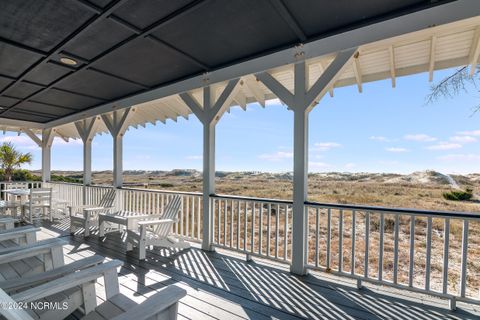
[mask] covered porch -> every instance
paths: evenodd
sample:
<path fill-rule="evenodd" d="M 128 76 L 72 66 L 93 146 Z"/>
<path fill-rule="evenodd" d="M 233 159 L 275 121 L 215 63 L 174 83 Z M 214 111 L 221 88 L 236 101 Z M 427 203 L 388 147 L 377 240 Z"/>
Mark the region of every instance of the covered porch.
<path fill-rule="evenodd" d="M 212 1 L 195 1 L 165 9 L 165 14 L 159 14 L 153 5 L 146 2 L 135 7 L 130 1 L 113 1 L 94 4 L 88 1 L 73 1 L 75 8 L 42 6 L 37 27 L 47 33 L 17 34 L 13 13 L 17 11 L 27 20 L 36 14 L 34 5 L 21 9 L 10 3 L 5 17 L 10 23 L 9 34 L 0 35 L 0 42 L 9 59 L 0 64 L 0 129 L 28 135 L 42 150 L 42 186 L 51 187 L 58 197 L 73 205 L 95 205 L 110 187 L 117 191 L 115 210 L 160 215 L 173 194 L 181 197 L 180 217 L 173 231 L 179 237 L 194 243 L 196 247 L 183 253 L 148 251 L 146 262 L 140 262 L 135 252 L 126 255 L 120 233 L 111 233 L 106 238 L 69 236 L 69 219 L 43 224 L 43 235 L 66 238 L 70 244 L 65 253 L 73 258 L 94 252 L 126 261 L 122 271 L 122 288 L 140 299 L 165 283 L 177 281 L 188 288 L 189 294 L 179 314 L 186 318 L 376 318 L 475 318 L 480 293 L 478 243 L 479 218 L 475 213 L 441 212 L 310 202 L 307 196 L 309 113 L 325 95 L 334 96 L 336 88 L 354 85 L 361 94 L 364 83 L 388 79 L 394 88 L 398 77 L 425 72 L 431 81 L 436 70 L 468 65 L 471 74 L 475 73 L 480 53 L 480 3 L 473 0 L 452 1 L 410 1 L 408 5 L 400 1 L 368 10 L 360 7 L 363 19 L 341 15 L 347 8 L 331 9 L 344 18 L 323 24 L 304 9 L 310 5 L 284 1 L 243 7 L 237 3 L 233 9 Z M 277 99 L 293 112 L 293 198 L 286 200 L 251 198 L 217 194 L 215 188 L 215 129 L 223 114 L 235 106 L 247 111 L 250 103 L 264 104 L 269 99 Z M 198 117 L 203 129 L 203 193 L 173 192 L 127 188 L 123 186 L 123 139 L 129 128 L 193 116 Z M 64 140 L 79 139 L 83 142 L 83 185 L 51 182 L 51 149 L 54 136 Z M 113 140 L 113 186 L 92 185 L 92 142 L 98 133 L 109 133 Z M 59 33 L 52 32 L 47 22 L 58 11 Z M 214 33 L 204 22 L 215 21 L 225 34 Z M 233 28 L 236 11 L 245 30 Z M 205 28 L 199 39 L 188 35 L 194 34 L 196 25 Z M 77 29 L 68 30 L 72 18 L 79 19 Z"/>

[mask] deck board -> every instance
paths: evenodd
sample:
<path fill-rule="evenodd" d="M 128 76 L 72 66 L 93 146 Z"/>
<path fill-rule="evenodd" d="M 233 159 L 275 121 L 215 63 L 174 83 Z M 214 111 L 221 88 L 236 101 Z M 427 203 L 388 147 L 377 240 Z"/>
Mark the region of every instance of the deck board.
<path fill-rule="evenodd" d="M 194 246 L 189 250 L 179 253 L 174 253 L 167 250 L 147 250 L 147 257 L 145 261 L 139 261 L 136 251 L 126 253 L 124 240 L 119 233 L 109 233 L 106 238 L 101 239 L 94 235 L 86 239 L 79 235 L 70 236 L 68 232 L 68 222 L 63 221 L 55 223 L 45 222 L 37 239 L 59 236 L 70 243 L 65 247 L 66 263 L 98 253 L 110 259 L 119 259 L 125 262 L 119 273 L 120 291 L 135 302 L 141 302 L 167 285 L 175 284 L 187 290 L 187 296 L 181 300 L 179 307 L 179 319 L 366 319 L 478 319 L 480 313 L 477 306 L 459 303 L 459 310 L 452 312 L 447 309 L 447 302 L 434 297 L 370 285 L 358 291 L 352 281 L 315 272 L 305 277 L 295 277 L 288 272 L 288 266 L 263 260 L 245 261 L 241 256 L 222 251 L 211 253 L 205 252 Z M 101 281 L 97 285 L 97 302 L 104 302 L 104 290 Z"/>

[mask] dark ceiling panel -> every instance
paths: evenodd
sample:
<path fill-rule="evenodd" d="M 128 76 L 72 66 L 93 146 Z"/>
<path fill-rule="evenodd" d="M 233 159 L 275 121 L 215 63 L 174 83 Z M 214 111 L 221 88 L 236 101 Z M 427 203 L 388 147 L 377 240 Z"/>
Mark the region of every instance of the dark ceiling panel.
<path fill-rule="evenodd" d="M 0 106 L 5 107 L 9 107 L 17 103 L 20 100 L 12 98 L 3 96 L 0 96 Z"/>
<path fill-rule="evenodd" d="M 42 89 L 42 87 L 37 85 L 32 84 L 23 82 L 21 82 L 16 85 L 8 89 L 4 92 L 5 95 L 17 98 L 21 98 L 21 99 L 25 98 L 38 91 Z"/>
<path fill-rule="evenodd" d="M 165 82 L 171 81 L 188 75 L 197 73 L 201 71 L 199 67 L 167 48 L 163 45 L 146 38 L 140 38 L 124 46 L 111 54 L 97 65 L 95 67 L 101 70 L 141 83 L 148 85 L 156 85 Z"/>
<path fill-rule="evenodd" d="M 111 20 L 103 20 L 79 36 L 67 46 L 65 47 L 65 51 L 89 60 L 118 43 L 124 40 L 134 33 L 117 24 Z"/>
<path fill-rule="evenodd" d="M 126 0 L 112 13 L 106 9 L 114 0 L 0 0 L 0 93 L 5 89 L 4 96 L 0 96 L 0 106 L 13 108 L 5 111 L 0 111 L 0 116 L 42 122 L 62 117 L 74 111 L 79 111 L 130 95 L 153 86 L 159 86 L 258 56 L 304 41 L 308 42 L 320 37 L 413 11 L 448 2 L 453 0 L 296 0 L 203 0 Z M 89 20 L 96 20 L 95 24 L 80 32 L 74 41 L 57 50 L 71 55 L 78 63 L 73 67 L 63 67 L 50 61 L 33 68 L 42 56 L 60 43 L 68 42 L 70 36 Z M 22 102 L 10 96 L 24 98 L 32 94 L 32 102 Z M 56 54 L 48 59 L 59 61 L 60 55 Z M 33 83 L 50 87 L 45 90 Z M 11 78 L 22 78 L 14 84 Z M 42 112 L 52 114 L 47 117 Z M 135 29 L 148 29 L 141 32 Z"/>
<path fill-rule="evenodd" d="M 215 0 L 208 3 L 159 29 L 153 34 L 211 66 L 217 66 L 225 64 L 233 60 L 245 58 L 262 52 L 283 46 L 287 44 L 295 43 L 298 39 L 281 17 L 276 14 L 269 1 L 229 1 Z"/>
<path fill-rule="evenodd" d="M 336 1 L 324 0 L 311 1 L 307 0 L 284 0 L 285 4 L 303 30 L 309 36 L 320 36 L 323 34 L 328 33 L 350 26 L 364 23 L 371 19 L 399 10 L 411 8 L 414 5 L 426 5 L 436 1 L 424 0 L 371 0 L 367 1 L 357 0 L 334 0 Z"/>
<path fill-rule="evenodd" d="M 12 82 L 13 81 L 7 78 L 0 77 L 0 91 L 2 90 Z"/>
<path fill-rule="evenodd" d="M 174 0 L 176 1 L 168 0 L 130 0 L 115 11 L 115 14 L 121 18 L 137 27 L 143 29 L 157 21 L 167 16 L 176 10 L 193 1 L 191 0 Z"/>
<path fill-rule="evenodd" d="M 90 0 L 88 1 L 100 7 L 102 7 L 102 8 L 107 6 L 111 1 L 112 0 Z"/>
<path fill-rule="evenodd" d="M 29 72 L 25 79 L 29 81 L 42 84 L 47 85 L 68 73 L 71 70 L 52 63 L 45 63 L 47 64 L 42 64 Z"/>
<path fill-rule="evenodd" d="M 17 77 L 23 72 L 32 64 L 37 61 L 41 58 L 41 56 L 19 48 L 4 44 L 0 43 L 0 74 L 9 76 L 13 77 Z"/>
<path fill-rule="evenodd" d="M 116 97 L 129 94 L 143 89 L 142 87 L 123 80 L 114 78 L 91 70 L 83 70 L 85 71 L 80 71 L 62 82 L 57 88 L 63 89 L 93 96 L 97 96 L 104 99 L 112 99 Z M 102 88 L 102 90 L 98 90 L 98 88 Z"/>
<path fill-rule="evenodd" d="M 34 99 L 39 102 L 43 102 L 49 104 L 53 104 L 81 110 L 82 109 L 91 107 L 102 102 L 102 100 L 87 97 L 73 94 L 64 92 L 55 89 L 51 89 L 42 93 Z"/>
<path fill-rule="evenodd" d="M 7 114 L 1 116 L 5 118 L 12 119 L 26 121 L 45 123 L 54 119 L 56 118 L 53 116 L 42 115 L 29 111 L 11 111 Z"/>
<path fill-rule="evenodd" d="M 69 114 L 72 113 L 72 109 L 67 109 L 55 106 L 47 105 L 35 102 L 26 101 L 18 105 L 17 110 L 22 111 L 30 111 L 40 113 L 45 113 L 50 114 L 56 116 L 64 116 Z"/>
<path fill-rule="evenodd" d="M 46 51 L 50 50 L 61 41 L 88 20 L 93 14 L 80 4 L 75 1 L 55 0 L 16 0 L 14 1 L 0 1 L 0 37 L 2 37 L 38 49 Z"/>

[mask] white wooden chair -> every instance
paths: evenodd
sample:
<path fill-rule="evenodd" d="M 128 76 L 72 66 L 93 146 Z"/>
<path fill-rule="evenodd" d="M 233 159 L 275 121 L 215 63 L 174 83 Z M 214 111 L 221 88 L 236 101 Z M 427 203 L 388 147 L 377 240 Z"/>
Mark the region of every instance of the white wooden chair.
<path fill-rule="evenodd" d="M 27 203 L 23 204 L 22 209 L 22 215 L 23 219 L 31 223 L 35 220 L 41 219 L 42 217 L 49 216 L 51 221 L 52 207 L 52 188 L 37 188 L 35 189 L 30 189 L 29 199 Z"/>
<path fill-rule="evenodd" d="M 66 243 L 63 239 L 56 238 L 45 240 L 36 242 L 36 243 L 24 246 L 14 246 L 0 249 L 0 274 L 9 274 L 8 278 L 12 279 L 12 276 L 18 277 L 19 272 L 23 276 L 36 274 L 58 268 L 64 265 L 63 247 Z M 15 269 L 19 267 L 18 261 L 23 261 L 21 270 Z M 3 275 L 0 279 L 5 280 Z"/>
<path fill-rule="evenodd" d="M 21 311 L 0 309 L 0 313 L 9 320 L 18 319 L 63 319 L 79 308 L 83 309 L 87 319 L 110 319 L 121 320 L 134 319 L 138 320 L 149 319 L 159 319 L 172 320 L 177 319 L 178 301 L 186 295 L 186 291 L 176 286 L 170 286 L 150 297 L 141 304 L 137 304 L 120 293 L 118 280 L 117 269 L 123 263 L 117 260 L 113 260 L 93 267 L 87 268 L 10 296 L 3 291 L 0 292 L 0 303 L 27 303 L 46 300 L 51 303 L 57 303 L 61 306 L 68 300 L 67 308 L 59 310 L 49 310 L 42 312 L 26 309 Z M 97 307 L 97 301 L 95 285 L 96 280 L 104 277 L 104 285 L 107 300 Z M 101 308 L 102 312 L 96 312 Z"/>
<path fill-rule="evenodd" d="M 88 205 L 80 206 L 69 206 L 70 218 L 70 231 L 73 235 L 78 228 L 83 228 L 85 237 L 89 236 L 91 227 L 98 227 L 98 214 L 103 213 L 109 213 L 114 207 L 114 203 L 116 195 L 116 190 L 112 188 L 104 195 L 97 206 Z"/>
<path fill-rule="evenodd" d="M 3 215 L 0 219 L 0 230 L 3 230 L 15 228 L 14 227 L 15 220 L 13 218 L 9 217 L 3 217 Z"/>
<path fill-rule="evenodd" d="M 19 246 L 32 244 L 36 242 L 36 232 L 42 230 L 36 227 L 30 226 L 22 226 L 20 227 L 3 230 L 0 231 L 0 242 L 5 242 L 7 241 L 11 243 Z"/>
<path fill-rule="evenodd" d="M 189 243 L 181 239 L 177 239 L 172 233 L 172 226 L 178 221 L 177 217 L 181 206 L 181 197 L 178 195 L 173 196 L 165 208 L 161 219 L 155 220 L 138 221 L 139 229 L 127 230 L 127 251 L 132 250 L 134 246 L 138 246 L 140 260 L 144 260 L 146 255 L 146 246 L 153 246 L 184 249 L 191 247 Z"/>
<path fill-rule="evenodd" d="M 94 256 L 87 257 L 56 268 L 51 270 L 30 275 L 22 276 L 17 278 L 0 281 L 0 288 L 9 294 L 13 293 L 17 293 L 24 290 L 62 277 L 67 275 L 102 263 L 105 259 L 105 257 L 98 255 L 92 255 Z"/>

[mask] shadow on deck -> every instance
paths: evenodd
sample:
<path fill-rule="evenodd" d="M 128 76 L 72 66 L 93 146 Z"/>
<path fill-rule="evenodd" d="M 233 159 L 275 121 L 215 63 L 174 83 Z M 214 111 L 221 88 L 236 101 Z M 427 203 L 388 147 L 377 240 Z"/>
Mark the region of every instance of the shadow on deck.
<path fill-rule="evenodd" d="M 65 252 L 68 258 L 75 260 L 96 253 L 103 255 L 111 259 L 119 259 L 124 261 L 119 280 L 122 292 L 136 300 L 141 301 L 167 285 L 176 284 L 186 289 L 188 293 L 179 307 L 179 318 L 202 319 L 268 319 L 272 318 L 285 319 L 309 318 L 314 319 L 441 319 L 479 319 L 480 313 L 477 306 L 459 304 L 459 310 L 452 312 L 447 309 L 447 302 L 432 297 L 375 286 L 369 286 L 358 290 L 352 281 L 317 273 L 302 277 L 294 276 L 288 272 L 287 266 L 262 260 L 247 262 L 239 255 L 233 255 L 228 251 L 214 252 L 205 252 L 195 247 L 183 252 L 176 252 L 169 250 L 149 250 L 145 261 L 138 261 L 136 251 L 126 253 L 124 240 L 120 233 L 110 233 L 104 239 L 94 235 L 86 239 L 81 236 L 70 236 L 68 232 L 68 221 L 54 223 L 43 223 L 41 238 L 59 236 L 70 242 Z"/>

